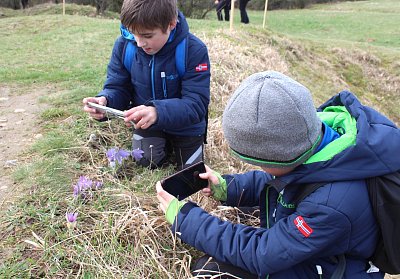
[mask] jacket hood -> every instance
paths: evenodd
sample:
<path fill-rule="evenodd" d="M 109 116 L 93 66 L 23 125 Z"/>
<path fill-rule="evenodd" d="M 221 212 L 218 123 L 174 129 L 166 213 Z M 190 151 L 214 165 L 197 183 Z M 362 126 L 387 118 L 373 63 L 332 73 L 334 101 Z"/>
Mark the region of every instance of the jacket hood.
<path fill-rule="evenodd" d="M 356 180 L 387 174 L 396 171 L 400 169 L 400 131 L 393 122 L 380 113 L 369 107 L 362 105 L 356 97 L 351 93 L 347 91 L 343 91 L 333 97 L 317 109 L 322 112 L 325 108 L 333 106 L 344 106 L 345 108 L 356 121 L 356 127 L 355 142 L 336 154 L 328 160 L 303 164 L 287 175 L 278 178 L 279 182 L 281 188 L 290 183 L 301 184 L 305 183 L 326 182 Z"/>
<path fill-rule="evenodd" d="M 174 52 L 177 45 L 185 38 L 186 38 L 189 32 L 189 27 L 187 22 L 182 12 L 178 11 L 178 21 L 176 26 L 171 32 L 169 38 L 167 42 L 163 47 L 157 54 L 160 55 L 167 53 L 166 54 L 170 53 L 172 51 Z M 121 24 L 120 26 L 121 36 L 126 39 L 132 41 L 136 43 L 135 36 L 131 33 Z M 138 51 L 145 52 L 140 48 L 138 48 Z"/>

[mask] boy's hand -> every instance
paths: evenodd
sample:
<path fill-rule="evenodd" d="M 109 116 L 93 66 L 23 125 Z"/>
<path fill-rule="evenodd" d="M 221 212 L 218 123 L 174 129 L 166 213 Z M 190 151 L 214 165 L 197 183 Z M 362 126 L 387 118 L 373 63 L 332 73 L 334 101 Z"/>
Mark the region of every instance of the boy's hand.
<path fill-rule="evenodd" d="M 155 108 L 156 107 L 150 106 L 140 105 L 129 110 L 124 113 L 125 117 L 124 121 L 125 121 L 128 127 L 131 126 L 131 122 L 135 123 L 135 129 L 146 129 L 156 122 L 157 118 L 157 112 Z"/>
<path fill-rule="evenodd" d="M 219 173 L 216 172 L 211 169 L 206 165 L 206 173 L 203 173 L 198 176 L 203 179 L 208 179 L 209 183 L 208 188 L 204 188 L 202 191 L 203 194 L 208 197 L 212 195 L 218 200 L 222 201 L 226 201 L 227 197 L 227 186 L 226 182 Z"/>
<path fill-rule="evenodd" d="M 84 111 L 89 113 L 92 118 L 99 120 L 104 118 L 105 117 L 105 113 L 97 111 L 95 108 L 92 108 L 87 105 L 88 102 L 91 102 L 99 104 L 105 106 L 107 105 L 107 100 L 106 98 L 102 96 L 103 97 L 92 97 L 84 98 L 83 101 L 84 107 L 83 109 Z"/>
<path fill-rule="evenodd" d="M 159 180 L 156 185 L 157 197 L 160 202 L 160 209 L 164 212 L 167 222 L 172 225 L 176 219 L 177 216 L 181 208 L 185 205 L 185 201 L 180 201 L 172 195 L 167 192 L 162 188 L 161 183 Z"/>
<path fill-rule="evenodd" d="M 156 184 L 157 199 L 159 200 L 161 210 L 165 213 L 171 201 L 175 198 L 174 196 L 170 194 L 162 188 L 161 183 L 159 180 Z"/>
<path fill-rule="evenodd" d="M 211 196 L 212 194 L 211 186 L 219 184 L 219 181 L 217 176 L 215 175 L 213 170 L 206 165 L 205 164 L 206 172 L 207 173 L 203 173 L 199 174 L 199 177 L 203 179 L 207 179 L 209 182 L 208 187 L 203 189 L 202 188 L 202 193 L 206 196 Z"/>

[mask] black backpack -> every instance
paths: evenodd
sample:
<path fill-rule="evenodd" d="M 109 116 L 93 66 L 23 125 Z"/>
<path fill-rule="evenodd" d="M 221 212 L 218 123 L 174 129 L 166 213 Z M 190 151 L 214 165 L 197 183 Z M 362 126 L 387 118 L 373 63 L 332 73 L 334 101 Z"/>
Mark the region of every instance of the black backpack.
<path fill-rule="evenodd" d="M 380 236 L 375 251 L 370 259 L 374 265 L 380 269 L 380 271 L 390 274 L 400 274 L 400 171 L 385 175 L 366 179 L 368 191 L 374 214 L 380 229 Z M 326 183 L 315 183 L 302 185 L 294 202 L 295 206 L 307 196 Z"/>

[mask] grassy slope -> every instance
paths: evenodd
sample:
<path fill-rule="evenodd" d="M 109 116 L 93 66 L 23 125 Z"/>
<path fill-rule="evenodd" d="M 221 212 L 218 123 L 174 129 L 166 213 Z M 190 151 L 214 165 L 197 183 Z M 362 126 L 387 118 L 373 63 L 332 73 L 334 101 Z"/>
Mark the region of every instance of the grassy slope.
<path fill-rule="evenodd" d="M 29 17 L 8 11 L 1 13 L 14 15 L 0 19 L 0 54 L 0 86 L 12 88 L 13 94 L 28 94 L 32 87 L 45 92 L 41 100 L 52 105 L 41 116 L 40 126 L 45 136 L 26 153 L 26 163 L 13 172 L 16 182 L 25 186 L 29 193 L 0 216 L 0 278 L 22 278 L 44 276 L 49 278 L 75 276 L 79 277 L 186 278 L 190 259 L 196 252 L 178 242 L 172 241 L 163 218 L 155 207 L 153 184 L 171 170 L 155 170 L 138 169 L 127 163 L 116 175 L 109 169 L 104 154 L 105 149 L 115 145 L 129 148 L 129 131 L 116 122 L 99 124 L 89 120 L 80 110 L 82 97 L 93 95 L 100 89 L 105 76 L 105 69 L 114 39 L 118 36 L 118 21 L 74 15 L 58 16 L 43 8 L 46 15 L 39 11 L 24 12 L 37 15 Z M 380 0 L 378 9 L 370 8 L 372 2 L 344 3 L 339 5 L 319 6 L 300 11 L 276 11 L 268 13 L 268 27 L 272 30 L 262 30 L 262 12 L 250 12 L 252 24 L 245 26 L 235 25 L 235 32 L 230 32 L 228 24 L 210 20 L 206 21 L 190 20 L 191 29 L 208 44 L 212 63 L 212 98 L 207 162 L 222 172 L 248 169 L 248 167 L 229 158 L 220 130 L 220 115 L 229 96 L 243 78 L 256 71 L 274 69 L 292 75 L 311 88 L 318 104 L 341 89 L 350 88 L 364 101 L 383 111 L 399 124 L 399 107 L 400 45 L 396 21 L 393 16 L 400 8 L 400 4 L 387 0 Z M 71 186 L 81 174 L 106 183 L 103 190 L 95 192 L 93 198 L 87 201 L 72 199 Z M 78 227 L 72 231 L 66 230 L 64 213 L 73 210 L 79 211 Z M 95 147 L 88 142 L 89 134 L 96 134 L 99 140 Z M 196 197 L 203 206 L 215 209 L 214 204 Z M 80 7 L 70 6 L 71 13 L 80 14 Z M 36 244 L 23 242 L 28 239 Z M 58 5 L 56 12 L 61 13 Z"/>

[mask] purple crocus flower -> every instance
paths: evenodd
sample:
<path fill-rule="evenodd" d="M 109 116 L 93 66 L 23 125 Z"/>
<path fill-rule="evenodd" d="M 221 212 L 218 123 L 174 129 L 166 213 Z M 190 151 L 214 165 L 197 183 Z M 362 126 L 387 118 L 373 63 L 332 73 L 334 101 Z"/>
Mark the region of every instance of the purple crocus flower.
<path fill-rule="evenodd" d="M 135 161 L 139 161 L 143 156 L 144 151 L 138 148 L 136 150 L 135 148 L 132 152 L 132 156 L 134 157 Z"/>
<path fill-rule="evenodd" d="M 74 197 L 78 197 L 80 195 L 83 197 L 85 197 L 85 193 L 87 190 L 92 188 L 93 182 L 92 180 L 84 176 L 80 176 L 80 177 L 76 185 L 73 186 L 73 195 Z"/>
<path fill-rule="evenodd" d="M 112 148 L 107 151 L 106 155 L 110 163 L 110 166 L 114 167 L 115 166 L 115 162 L 118 162 L 120 165 L 122 162 L 122 160 L 130 156 L 132 154 L 128 151 L 123 149 L 116 148 Z"/>
<path fill-rule="evenodd" d="M 93 189 L 94 188 L 96 190 L 98 190 L 102 188 L 103 187 L 103 183 L 99 181 L 97 181 L 94 185 Z"/>
<path fill-rule="evenodd" d="M 74 197 L 78 197 L 82 190 L 79 184 L 77 184 L 73 186 L 73 195 Z"/>
<path fill-rule="evenodd" d="M 69 213 L 67 212 L 66 214 L 66 218 L 68 223 L 72 223 L 76 222 L 78 214 L 77 212 L 73 213 Z"/>
<path fill-rule="evenodd" d="M 78 184 L 76 185 L 79 185 L 82 191 L 83 190 L 90 189 L 92 187 L 93 181 L 90 179 L 84 176 L 80 176 L 79 181 L 78 179 Z"/>

